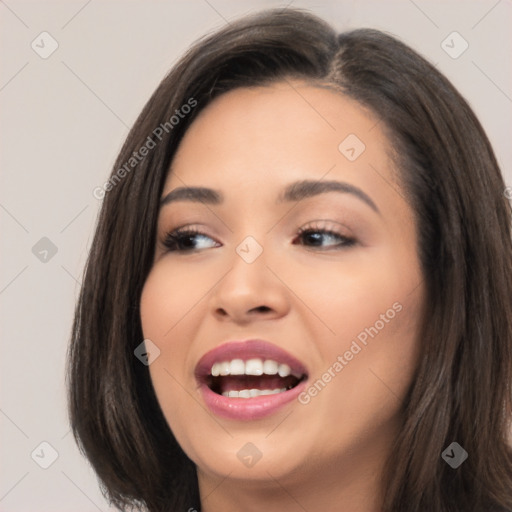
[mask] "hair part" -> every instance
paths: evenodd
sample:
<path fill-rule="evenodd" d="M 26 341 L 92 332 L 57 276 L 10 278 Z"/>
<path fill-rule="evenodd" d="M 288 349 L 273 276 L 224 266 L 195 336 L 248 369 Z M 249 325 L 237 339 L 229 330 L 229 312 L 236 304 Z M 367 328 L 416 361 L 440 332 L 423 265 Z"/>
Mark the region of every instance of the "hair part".
<path fill-rule="evenodd" d="M 360 29 L 337 34 L 326 22 L 300 9 L 275 9 L 245 17 L 204 38 L 191 47 L 153 93 L 130 132 L 112 169 L 112 177 L 146 141 L 150 135 L 193 97 L 198 105 L 165 135 L 140 163 L 107 193 L 103 201 L 76 308 L 68 357 L 68 386 L 69 416 L 76 441 L 95 469 L 106 497 L 122 510 L 145 508 L 150 511 L 201 509 L 195 466 L 177 443 L 158 404 L 148 371 L 132 354 L 143 339 L 139 307 L 142 289 L 153 263 L 159 200 L 172 159 L 186 130 L 203 109 L 221 94 L 242 87 L 264 86 L 277 81 L 299 79 L 338 90 L 377 115 L 390 142 L 390 152 L 399 172 L 401 188 L 414 210 L 418 236 L 418 249 L 428 300 L 420 335 L 421 353 L 415 378 L 403 406 L 403 428 L 387 465 L 383 511 L 512 511 L 512 452 L 508 438 L 512 413 L 512 261 L 511 206 L 504 194 L 505 185 L 488 138 L 468 104 L 445 77 L 416 52 L 392 36 L 373 29 Z M 466 462 L 455 471 L 441 459 L 441 452 L 455 440 L 470 454 Z"/>

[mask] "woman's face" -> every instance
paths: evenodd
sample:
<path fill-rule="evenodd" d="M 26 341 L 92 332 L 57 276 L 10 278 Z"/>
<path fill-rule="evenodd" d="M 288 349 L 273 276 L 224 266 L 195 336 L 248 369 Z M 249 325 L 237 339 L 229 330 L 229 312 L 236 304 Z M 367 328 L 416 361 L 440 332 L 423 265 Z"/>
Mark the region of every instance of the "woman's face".
<path fill-rule="evenodd" d="M 182 194 L 160 206 L 155 261 L 142 292 L 141 315 L 144 337 L 151 340 L 161 352 L 148 369 L 164 416 L 182 448 L 197 465 L 200 478 L 217 477 L 269 481 L 277 478 L 282 485 L 332 474 L 347 469 L 352 473 L 380 464 L 399 425 L 399 413 L 416 367 L 424 289 L 416 247 L 417 236 L 413 214 L 397 182 L 397 170 L 388 156 L 390 147 L 376 118 L 340 93 L 293 81 L 268 87 L 236 89 L 214 100 L 190 126 L 173 161 L 161 198 L 186 186 L 216 191 Z M 181 238 L 166 240 L 167 234 L 180 227 L 198 232 Z M 308 180 L 309 188 L 291 184 Z M 268 343 L 239 343 L 249 340 L 263 340 Z"/>

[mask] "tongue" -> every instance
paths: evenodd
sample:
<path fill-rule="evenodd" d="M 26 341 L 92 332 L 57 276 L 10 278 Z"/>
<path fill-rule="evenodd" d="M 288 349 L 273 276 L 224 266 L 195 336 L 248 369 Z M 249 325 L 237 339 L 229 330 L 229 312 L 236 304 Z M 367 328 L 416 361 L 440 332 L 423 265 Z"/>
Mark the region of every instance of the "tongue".
<path fill-rule="evenodd" d="M 241 375 L 239 376 L 227 376 L 214 378 L 213 390 L 221 393 L 229 391 L 239 391 L 245 389 L 258 389 L 262 390 L 267 389 L 271 390 L 285 388 L 295 385 L 297 381 L 296 377 L 290 376 L 283 378 L 277 375 L 250 376 L 246 375 Z"/>

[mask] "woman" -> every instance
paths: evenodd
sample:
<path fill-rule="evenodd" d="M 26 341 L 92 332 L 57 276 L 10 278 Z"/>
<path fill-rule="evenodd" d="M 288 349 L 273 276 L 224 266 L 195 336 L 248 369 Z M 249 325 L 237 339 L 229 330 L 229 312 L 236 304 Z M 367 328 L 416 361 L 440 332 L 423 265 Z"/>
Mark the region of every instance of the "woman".
<path fill-rule="evenodd" d="M 512 267 L 511 208 L 491 145 L 471 109 L 446 78 L 409 47 L 382 32 L 365 28 L 337 35 L 325 22 L 304 11 L 288 9 L 263 12 L 240 20 L 195 44 L 160 84 L 130 132 L 108 182 L 95 193 L 104 199 L 77 306 L 69 358 L 69 404 L 75 438 L 97 472 L 107 497 L 121 509 L 229 511 L 233 510 L 426 511 L 512 511 L 512 454 L 510 443 L 512 360 Z"/>

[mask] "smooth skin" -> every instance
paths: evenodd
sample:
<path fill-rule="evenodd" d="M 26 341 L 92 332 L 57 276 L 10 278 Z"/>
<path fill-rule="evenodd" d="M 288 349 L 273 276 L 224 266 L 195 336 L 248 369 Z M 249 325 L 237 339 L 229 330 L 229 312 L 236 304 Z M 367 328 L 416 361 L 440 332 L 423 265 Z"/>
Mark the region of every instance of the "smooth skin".
<path fill-rule="evenodd" d="M 381 478 L 383 463 L 400 428 L 400 411 L 416 370 L 425 290 L 417 249 L 417 230 L 413 211 L 398 183 L 398 171 L 389 156 L 391 148 L 376 117 L 336 90 L 292 80 L 265 87 L 236 89 L 221 96 L 204 109 L 187 131 L 174 158 L 162 195 L 183 186 L 209 187 L 223 193 L 224 203 L 217 205 L 181 200 L 162 206 L 158 221 L 158 238 L 154 263 L 143 289 L 140 310 L 144 336 L 159 346 L 161 354 L 150 366 L 150 374 L 160 406 L 178 442 L 197 467 L 203 512 L 276 511 L 378 512 L 382 498 Z M 268 417 L 254 421 L 237 421 L 214 416 L 206 407 L 194 376 L 195 366 L 203 354 L 229 340 L 265 339 L 281 347 L 306 364 L 312 385 L 349 349 L 359 334 L 377 322 L 397 302 L 402 308 L 306 405 L 295 400 Z M 275 202 L 286 185 L 304 179 L 318 181 L 337 180 L 359 188 L 375 203 L 378 212 L 354 194 L 331 191 L 293 202 Z M 189 250 L 170 251 L 163 243 L 168 232 L 186 225 L 202 232 L 178 247 Z M 355 134 L 367 148 L 352 162 L 338 147 L 349 134 Z M 250 235 L 264 250 L 254 262 L 248 264 L 235 250 Z M 249 468 L 236 455 L 247 442 L 256 446 L 263 457 Z M 343 238 L 317 232 L 324 228 L 356 241 L 348 246 Z M 315 228 L 315 235 L 298 236 L 299 228 Z"/>

